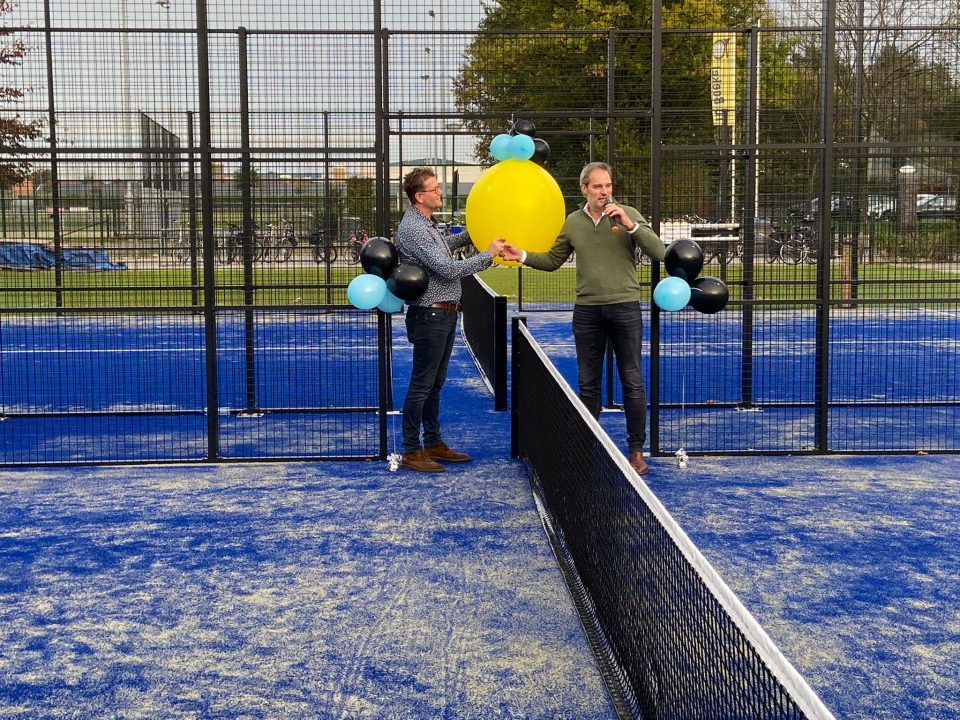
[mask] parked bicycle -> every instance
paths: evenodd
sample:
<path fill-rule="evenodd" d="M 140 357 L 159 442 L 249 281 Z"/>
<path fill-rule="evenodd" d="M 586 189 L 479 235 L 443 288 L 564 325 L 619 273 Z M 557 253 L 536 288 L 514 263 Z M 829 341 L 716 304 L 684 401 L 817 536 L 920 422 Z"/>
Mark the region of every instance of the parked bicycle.
<path fill-rule="evenodd" d="M 312 247 L 314 263 L 333 264 L 342 256 L 348 262 L 357 265 L 360 261 L 360 253 L 364 245 L 370 238 L 369 233 L 361 226 L 357 225 L 350 233 L 345 240 L 345 246 L 341 247 L 336 242 L 337 232 L 334 227 L 325 227 L 319 226 L 311 233 L 309 241 Z"/>
<path fill-rule="evenodd" d="M 315 263 L 320 264 L 322 263 L 331 265 L 335 263 L 339 255 L 338 249 L 332 241 L 331 236 L 321 231 L 317 230 L 311 235 L 310 240 L 313 250 L 313 259 Z"/>
<path fill-rule="evenodd" d="M 164 256 L 176 264 L 185 264 L 189 262 L 190 256 L 189 231 L 183 227 L 179 222 L 173 226 L 162 229 L 161 240 L 162 244 L 161 249 L 162 256 Z"/>
<path fill-rule="evenodd" d="M 215 256 L 218 263 L 227 265 L 237 262 L 244 262 L 244 230 L 234 223 L 230 223 L 225 232 L 217 234 L 215 238 L 216 243 Z M 254 225 L 252 229 L 252 235 L 250 239 L 251 260 L 256 263 L 265 259 L 266 249 L 261 240 L 258 226 Z"/>
<path fill-rule="evenodd" d="M 369 241 L 370 237 L 369 233 L 362 227 L 358 227 L 350 233 L 347 239 L 347 247 L 349 260 L 353 264 L 359 264 L 361 252 L 365 244 Z"/>
<path fill-rule="evenodd" d="M 271 223 L 266 226 L 260 240 L 263 247 L 263 259 L 268 262 L 282 263 L 292 259 L 298 244 L 298 240 L 293 228 L 293 222 L 286 218 L 281 218 L 278 223 Z"/>
<path fill-rule="evenodd" d="M 719 239 L 709 238 L 693 238 L 702 248 L 704 256 L 704 264 L 708 264 L 714 260 L 722 266 L 728 265 L 731 261 L 742 256 L 743 248 L 742 242 L 738 236 L 730 236 L 732 237 Z"/>
<path fill-rule="evenodd" d="M 770 263 L 777 259 L 786 264 L 799 264 L 805 262 L 815 262 L 817 254 L 816 249 L 816 231 L 808 225 L 800 224 L 795 224 L 785 227 L 774 225 L 773 230 L 767 238 L 767 258 Z"/>

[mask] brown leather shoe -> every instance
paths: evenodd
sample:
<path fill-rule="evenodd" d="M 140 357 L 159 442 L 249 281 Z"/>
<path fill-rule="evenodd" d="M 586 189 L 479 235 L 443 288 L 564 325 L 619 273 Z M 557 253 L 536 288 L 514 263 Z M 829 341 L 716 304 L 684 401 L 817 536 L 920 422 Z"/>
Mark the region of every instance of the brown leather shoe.
<path fill-rule="evenodd" d="M 433 460 L 422 450 L 411 452 L 406 452 L 402 455 L 401 466 L 419 472 L 445 472 L 446 468 Z"/>
<path fill-rule="evenodd" d="M 424 453 L 430 458 L 434 460 L 440 460 L 448 462 L 466 462 L 471 460 L 471 457 L 465 453 L 454 451 L 442 442 L 438 444 L 424 449 Z"/>
<path fill-rule="evenodd" d="M 649 467 L 645 461 L 642 452 L 638 451 L 630 452 L 629 463 L 638 475 L 644 475 L 648 473 Z"/>

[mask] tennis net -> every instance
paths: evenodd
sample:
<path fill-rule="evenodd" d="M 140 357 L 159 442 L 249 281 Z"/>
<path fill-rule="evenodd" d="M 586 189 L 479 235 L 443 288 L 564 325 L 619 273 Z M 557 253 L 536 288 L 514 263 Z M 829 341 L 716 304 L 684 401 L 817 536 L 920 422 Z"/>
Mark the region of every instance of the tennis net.
<path fill-rule="evenodd" d="M 494 397 L 494 410 L 507 410 L 507 298 L 497 294 L 476 276 L 469 276 L 462 279 L 463 299 L 462 331 L 466 344 Z"/>
<path fill-rule="evenodd" d="M 622 454 L 587 411 L 540 348 L 524 324 L 515 320 L 512 335 L 512 452 L 527 464 L 543 522 L 564 572 L 618 713 L 625 718 L 724 719 L 829 719 L 832 715 L 643 482 L 638 479 Z"/>

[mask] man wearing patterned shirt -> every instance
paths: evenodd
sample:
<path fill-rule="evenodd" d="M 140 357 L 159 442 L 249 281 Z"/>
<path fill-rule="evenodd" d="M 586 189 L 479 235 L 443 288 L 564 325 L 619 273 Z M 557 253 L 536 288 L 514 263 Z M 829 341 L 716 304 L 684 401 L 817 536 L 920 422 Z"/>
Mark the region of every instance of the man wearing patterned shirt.
<path fill-rule="evenodd" d="M 413 347 L 413 359 L 410 380 L 403 408 L 403 444 L 402 466 L 420 472 L 443 472 L 446 468 L 437 461 L 464 462 L 471 460 L 469 455 L 451 449 L 443 442 L 440 420 L 440 397 L 454 343 L 460 308 L 462 278 L 490 267 L 503 246 L 503 239 L 494 240 L 486 251 L 464 260 L 453 260 L 452 251 L 470 242 L 466 231 L 455 236 L 456 240 L 450 244 L 432 215 L 443 206 L 442 192 L 434 171 L 428 168 L 415 168 L 404 177 L 403 186 L 411 205 L 400 222 L 395 241 L 402 262 L 422 266 L 430 277 L 426 291 L 409 305 L 406 315 L 407 336 Z"/>

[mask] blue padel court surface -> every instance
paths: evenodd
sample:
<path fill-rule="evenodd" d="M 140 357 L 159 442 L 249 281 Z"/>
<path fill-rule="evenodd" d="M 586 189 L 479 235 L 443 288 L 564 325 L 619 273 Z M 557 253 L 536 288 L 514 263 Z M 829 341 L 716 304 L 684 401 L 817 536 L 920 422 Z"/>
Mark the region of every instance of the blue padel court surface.
<path fill-rule="evenodd" d="M 443 404 L 447 440 L 474 455 L 474 462 L 435 476 L 392 470 L 381 461 L 0 470 L 0 630 L 3 642 L 0 717 L 611 718 L 615 716 L 537 517 L 522 465 L 509 458 L 509 413 L 498 413 L 462 342 L 458 342 Z M 955 454 L 819 457 L 692 457 L 684 470 L 670 457 L 651 458 L 648 484 L 838 718 L 960 718 L 960 591 L 957 540 L 960 535 L 960 461 Z M 568 312 L 529 317 L 531 326 L 573 384 Z M 394 329 L 395 407 L 402 407 L 410 351 L 399 322 Z M 152 347 L 149 327 L 111 371 L 138 378 L 135 359 Z M 172 366 L 189 361 L 202 373 L 197 349 L 166 348 Z M 602 426 L 622 446 L 623 414 L 604 412 Z M 169 403 L 186 402 L 193 394 L 173 385 L 162 390 Z M 388 416 L 390 450 L 399 450 L 399 414 Z M 4 358 L 27 362 L 27 349 L 4 346 Z M 18 447 L 8 430 L 20 420 L 2 422 L 5 448 Z M 677 353 L 695 371 L 699 366 L 695 352 Z M 104 402 L 123 403 L 124 397 L 107 392 Z M 4 373 L 5 389 L 23 390 Z M 157 429 L 145 420 L 145 437 Z"/>
<path fill-rule="evenodd" d="M 670 453 L 680 448 L 703 452 L 802 452 L 816 448 L 816 396 L 815 317 L 813 313 L 757 313 L 753 322 L 751 365 L 744 363 L 742 324 L 737 315 L 705 316 L 688 309 L 669 316 L 660 328 L 660 448 Z M 874 311 L 836 312 L 830 323 L 827 448 L 841 452 L 928 450 L 960 450 L 960 314 L 956 310 L 880 309 Z M 526 322 L 568 383 L 576 389 L 576 359 L 568 312 L 533 312 L 524 314 Z M 650 400 L 649 315 L 645 319 L 644 371 Z M 625 447 L 624 429 L 609 428 L 610 436 Z M 614 372 L 614 400 L 622 399 L 619 381 Z M 744 393 L 744 375 L 749 377 L 749 394 Z"/>
<path fill-rule="evenodd" d="M 207 375 L 202 315 L 168 315 L 160 323 L 148 317 L 6 318 L 0 331 L 0 411 L 9 421 L 0 424 L 0 462 L 203 460 L 206 456 Z M 377 407 L 376 328 L 368 323 L 345 333 L 339 316 L 260 314 L 248 337 L 241 313 L 224 315 L 217 324 L 220 451 L 224 458 L 358 457 L 367 453 L 379 433 L 375 412 L 317 413 L 310 408 Z M 681 448 L 697 452 L 802 452 L 816 448 L 815 319 L 812 312 L 756 314 L 749 369 L 744 360 L 742 325 L 737 315 L 706 316 L 687 310 L 671 315 L 661 326 L 659 446 L 666 453 Z M 926 450 L 960 450 L 960 367 L 960 312 L 945 310 L 882 310 L 836 313 L 831 323 L 827 432 L 828 449 L 843 452 Z M 527 321 L 571 385 L 577 381 L 569 312 L 526 313 Z M 404 344 L 402 315 L 394 316 L 396 345 Z M 645 352 L 645 375 L 650 383 L 649 353 Z M 611 437 L 622 443 L 623 431 L 611 429 Z M 614 378 L 615 398 L 619 397 L 619 381 Z"/>

